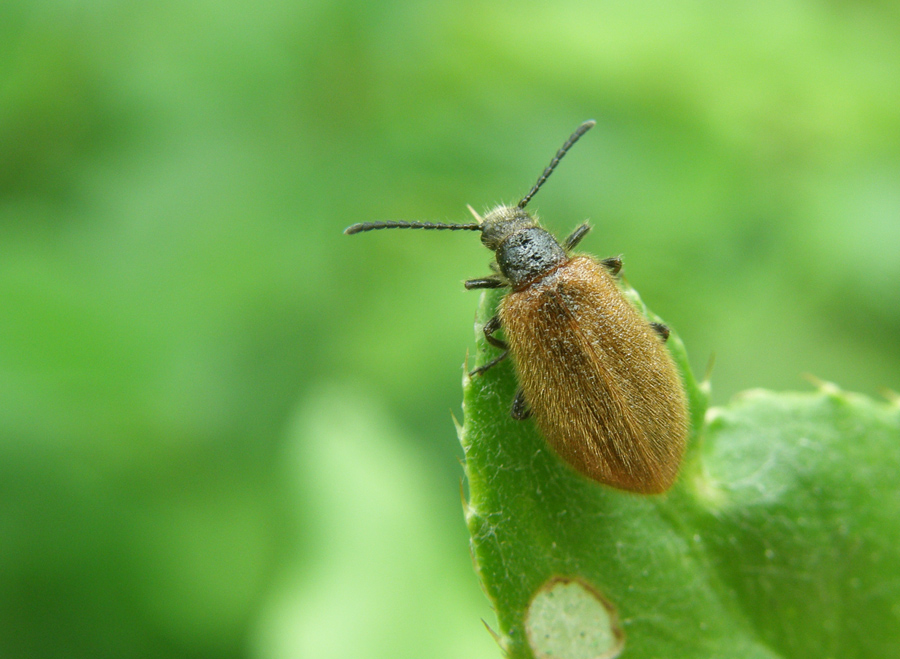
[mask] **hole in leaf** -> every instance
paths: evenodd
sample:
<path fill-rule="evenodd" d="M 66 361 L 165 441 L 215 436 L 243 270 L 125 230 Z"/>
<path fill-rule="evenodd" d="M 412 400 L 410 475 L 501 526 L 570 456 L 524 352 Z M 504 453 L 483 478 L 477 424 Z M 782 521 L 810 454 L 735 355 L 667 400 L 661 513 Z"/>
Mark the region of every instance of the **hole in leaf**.
<path fill-rule="evenodd" d="M 530 647 L 537 659 L 612 659 L 620 654 L 624 647 L 624 633 L 619 624 L 615 607 L 592 586 L 580 578 L 555 576 L 542 585 L 533 597 L 526 615 L 526 630 Z"/>

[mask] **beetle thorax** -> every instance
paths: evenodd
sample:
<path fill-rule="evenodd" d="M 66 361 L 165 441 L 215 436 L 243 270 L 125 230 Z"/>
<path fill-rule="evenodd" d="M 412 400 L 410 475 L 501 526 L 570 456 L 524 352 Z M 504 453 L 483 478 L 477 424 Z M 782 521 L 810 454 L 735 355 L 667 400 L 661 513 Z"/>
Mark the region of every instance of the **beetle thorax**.
<path fill-rule="evenodd" d="M 481 242 L 496 253 L 497 264 L 513 288 L 519 288 L 539 279 L 566 261 L 566 253 L 553 236 L 538 225 L 537 220 L 523 209 L 509 206 L 498 206 L 484 217 Z"/>

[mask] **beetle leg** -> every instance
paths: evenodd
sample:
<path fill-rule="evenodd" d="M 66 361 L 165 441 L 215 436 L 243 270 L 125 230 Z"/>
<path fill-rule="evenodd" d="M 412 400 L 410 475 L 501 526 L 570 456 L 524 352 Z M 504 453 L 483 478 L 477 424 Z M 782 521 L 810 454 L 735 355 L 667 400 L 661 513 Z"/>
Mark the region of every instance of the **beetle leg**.
<path fill-rule="evenodd" d="M 575 229 L 575 231 L 564 240 L 563 248 L 567 252 L 575 247 L 591 229 L 591 226 L 586 222 Z"/>
<path fill-rule="evenodd" d="M 513 419 L 518 420 L 525 420 L 531 416 L 532 412 L 525 399 L 523 389 L 520 387 L 517 391 L 513 400 L 510 413 Z"/>
<path fill-rule="evenodd" d="M 496 347 L 505 350 L 509 349 L 506 343 L 494 337 L 493 334 L 500 329 L 501 325 L 500 316 L 494 316 L 484 325 L 483 330 L 484 335 L 487 342 Z"/>
<path fill-rule="evenodd" d="M 620 271 L 622 267 L 622 262 L 621 256 L 616 257 L 612 257 L 601 260 L 601 264 L 608 270 L 611 275 L 617 275 Z"/>
<path fill-rule="evenodd" d="M 491 289 L 504 287 L 508 285 L 496 277 L 489 277 L 485 278 L 467 280 L 464 285 L 467 290 L 478 289 Z"/>
<path fill-rule="evenodd" d="M 502 361 L 508 357 L 508 351 L 505 351 L 489 362 L 481 366 L 476 368 L 469 372 L 469 376 L 473 377 L 481 374 L 495 366 Z"/>
<path fill-rule="evenodd" d="M 664 324 L 655 322 L 650 324 L 652 329 L 659 335 L 664 342 L 666 342 L 670 334 L 670 329 Z"/>
<path fill-rule="evenodd" d="M 475 369 L 468 374 L 471 376 L 483 373 L 505 359 L 508 355 L 508 347 L 506 343 L 494 337 L 493 334 L 500 329 L 501 323 L 499 316 L 494 316 L 483 326 L 483 331 L 486 341 L 493 346 L 502 349 L 504 352 L 489 362 Z"/>

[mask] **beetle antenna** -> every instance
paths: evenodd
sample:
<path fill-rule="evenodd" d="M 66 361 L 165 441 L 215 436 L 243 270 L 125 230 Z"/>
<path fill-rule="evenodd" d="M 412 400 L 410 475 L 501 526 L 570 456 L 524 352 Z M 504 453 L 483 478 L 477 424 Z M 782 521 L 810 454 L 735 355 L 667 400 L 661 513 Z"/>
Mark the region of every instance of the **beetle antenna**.
<path fill-rule="evenodd" d="M 596 120 L 588 120 L 581 124 L 578 128 L 568 139 L 556 154 L 528 194 L 523 197 L 517 205 L 518 209 L 523 209 L 546 181 L 552 173 L 563 157 L 568 151 L 579 139 L 583 135 L 596 124 Z"/>
<path fill-rule="evenodd" d="M 475 223 L 456 224 L 421 222 L 383 221 L 381 222 L 369 222 L 353 224 L 345 229 L 343 233 L 349 235 L 373 230 L 393 228 L 424 229 L 471 230 L 482 230 L 481 224 Z"/>

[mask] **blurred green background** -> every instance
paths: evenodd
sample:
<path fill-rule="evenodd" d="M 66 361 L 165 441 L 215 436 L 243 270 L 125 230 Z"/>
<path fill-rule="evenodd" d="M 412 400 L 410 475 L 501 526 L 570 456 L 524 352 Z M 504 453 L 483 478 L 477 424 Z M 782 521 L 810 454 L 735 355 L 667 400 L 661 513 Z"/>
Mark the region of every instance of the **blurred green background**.
<path fill-rule="evenodd" d="M 348 223 L 381 219 L 467 221 L 466 202 L 480 209 L 521 198 L 570 132 L 585 118 L 599 121 L 531 204 L 551 230 L 564 235 L 587 217 L 596 229 L 581 245 L 598 256 L 624 254 L 626 277 L 683 338 L 700 373 L 715 352 L 714 403 L 750 387 L 805 389 L 804 371 L 872 395 L 900 385 L 900 9 L 896 2 L 478 2 L 248 2 L 76 3 L 6 0 L 0 14 L 0 657 L 496 657 L 500 655 L 479 619 L 494 620 L 472 570 L 459 500 L 460 452 L 450 414 L 460 415 L 460 379 L 479 294 L 462 290 L 462 279 L 486 275 L 489 255 L 473 234 L 405 232 L 342 236 Z"/>

